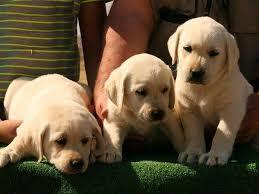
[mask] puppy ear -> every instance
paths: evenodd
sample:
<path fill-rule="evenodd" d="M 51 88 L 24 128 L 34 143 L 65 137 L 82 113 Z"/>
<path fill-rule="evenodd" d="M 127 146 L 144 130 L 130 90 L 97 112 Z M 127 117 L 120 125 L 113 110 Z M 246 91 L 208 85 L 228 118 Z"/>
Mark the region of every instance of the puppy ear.
<path fill-rule="evenodd" d="M 179 41 L 179 38 L 183 27 L 181 26 L 183 25 L 180 25 L 175 32 L 169 39 L 167 43 L 168 47 L 168 50 L 172 59 L 172 65 L 176 64 L 177 62 L 178 55 L 177 53 Z"/>
<path fill-rule="evenodd" d="M 43 146 L 44 136 L 49 126 L 48 124 L 44 124 L 39 131 L 37 135 L 37 137 L 35 137 L 36 149 L 38 153 L 38 162 L 41 162 L 43 158 L 44 154 Z"/>
<path fill-rule="evenodd" d="M 104 139 L 102 135 L 100 130 L 96 128 L 94 128 L 93 131 L 93 136 L 96 140 L 95 141 L 97 142 L 92 142 L 96 144 L 91 146 L 93 147 L 92 148 L 94 149 L 94 154 L 95 156 L 99 156 L 103 154 L 105 149 L 105 144 Z"/>
<path fill-rule="evenodd" d="M 24 121 L 17 129 L 17 136 L 22 138 L 23 149 L 26 149 L 25 155 L 33 155 L 36 157 L 38 157 L 38 162 L 41 162 L 43 158 L 44 154 L 43 145 L 44 142 L 43 141 L 45 133 L 48 128 L 48 123 L 47 125 L 45 124 L 41 126 L 38 129 L 38 120 L 36 121 L 37 120 L 31 121 L 32 120 L 28 121 Z"/>
<path fill-rule="evenodd" d="M 174 108 L 175 100 L 175 94 L 174 87 L 175 89 L 174 84 L 175 86 L 174 82 L 174 78 L 172 73 L 170 69 L 171 68 L 167 68 L 170 70 L 171 77 L 170 80 L 170 84 L 169 99 L 169 108 L 172 109 Z"/>
<path fill-rule="evenodd" d="M 105 89 L 108 97 L 118 108 L 120 110 L 122 109 L 123 103 L 126 78 L 127 77 L 125 72 L 121 72 L 118 68 L 113 71 L 108 79 L 105 84 Z"/>
<path fill-rule="evenodd" d="M 94 153 L 95 156 L 99 156 L 103 154 L 105 149 L 105 144 L 104 139 L 102 135 L 102 131 L 97 121 L 94 116 L 90 113 L 89 115 L 90 115 L 89 119 L 93 126 L 93 130 L 92 132 L 93 138 L 92 142 L 91 149 Z"/>
<path fill-rule="evenodd" d="M 234 68 L 234 66 L 236 66 L 238 65 L 239 55 L 239 49 L 236 41 L 233 35 L 228 32 L 225 33 L 226 41 L 226 48 L 227 52 L 226 55 L 226 62 L 228 70 L 228 73 L 231 73 Z"/>

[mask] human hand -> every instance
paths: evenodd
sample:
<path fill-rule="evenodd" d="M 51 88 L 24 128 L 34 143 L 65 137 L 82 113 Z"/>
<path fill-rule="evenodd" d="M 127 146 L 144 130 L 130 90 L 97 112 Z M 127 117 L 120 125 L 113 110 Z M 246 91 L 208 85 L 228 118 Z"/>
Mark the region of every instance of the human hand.
<path fill-rule="evenodd" d="M 3 143 L 9 143 L 15 138 L 16 134 L 16 130 L 20 125 L 22 122 L 23 121 L 15 120 L 3 120 L 5 121 L 0 121 L 0 142 Z"/>
<path fill-rule="evenodd" d="M 107 116 L 108 111 L 107 108 L 107 96 L 104 90 L 104 88 L 100 89 L 96 88 L 94 92 L 94 99 L 95 111 L 97 115 L 98 119 L 97 117 L 99 123 L 103 121 Z"/>

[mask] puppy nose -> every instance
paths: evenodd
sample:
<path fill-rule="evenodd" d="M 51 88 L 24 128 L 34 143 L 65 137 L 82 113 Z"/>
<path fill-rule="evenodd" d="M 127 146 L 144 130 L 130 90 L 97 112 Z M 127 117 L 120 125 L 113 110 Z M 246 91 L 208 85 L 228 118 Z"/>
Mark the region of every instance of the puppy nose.
<path fill-rule="evenodd" d="M 162 120 L 165 114 L 163 110 L 159 109 L 155 109 L 151 111 L 150 116 L 151 120 L 155 121 Z"/>
<path fill-rule="evenodd" d="M 82 169 L 82 168 L 84 164 L 83 160 L 79 159 L 75 159 L 70 161 L 70 165 L 72 169 L 78 170 Z"/>
<path fill-rule="evenodd" d="M 200 83 L 202 82 L 205 74 L 205 71 L 201 68 L 196 68 L 198 69 L 193 69 L 190 71 L 190 75 L 188 80 L 189 82 Z"/>

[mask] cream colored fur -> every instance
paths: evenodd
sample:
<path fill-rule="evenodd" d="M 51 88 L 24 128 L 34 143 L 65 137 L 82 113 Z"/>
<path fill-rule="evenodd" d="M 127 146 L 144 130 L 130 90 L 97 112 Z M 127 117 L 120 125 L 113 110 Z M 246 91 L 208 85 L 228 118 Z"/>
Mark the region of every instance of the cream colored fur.
<path fill-rule="evenodd" d="M 89 158 L 93 163 L 96 155 L 101 154 L 104 147 L 103 139 L 101 134 L 101 130 L 94 116 L 89 112 L 87 108 L 90 103 L 89 95 L 83 87 L 76 83 L 58 74 L 50 74 L 39 77 L 33 80 L 25 77 L 18 78 L 12 82 L 8 88 L 5 98 L 4 103 L 7 119 L 22 120 L 22 124 L 17 129 L 17 136 L 8 146 L 0 150 L 0 166 L 2 167 L 11 162 L 13 163 L 25 157 L 32 156 L 38 157 L 39 161 L 44 157 L 58 169 L 63 172 L 68 173 L 79 173 L 83 172 L 87 169 L 89 162 Z M 82 167 L 78 166 L 75 168 L 70 164 L 77 161 L 83 162 Z"/>
<path fill-rule="evenodd" d="M 186 148 L 184 152 L 180 153 L 178 160 L 181 162 L 186 162 L 191 163 L 195 162 L 204 163 L 210 166 L 226 164 L 231 155 L 236 136 L 246 111 L 247 98 L 253 91 L 252 87 L 243 76 L 238 68 L 239 51 L 237 44 L 233 36 L 220 24 L 208 17 L 201 17 L 190 20 L 178 27 L 177 31 L 171 36 L 168 42 L 168 48 L 172 58 L 173 63 L 177 63 L 177 75 L 175 88 L 176 98 L 176 108 L 179 113 L 184 129 L 186 141 Z M 204 133 L 204 128 L 211 125 L 217 127 L 215 135 L 213 139 L 211 149 L 206 153 Z M 205 73 L 203 83 L 199 84 L 189 83 L 188 79 L 190 71 L 195 69 L 203 69 Z M 216 56 L 209 56 L 210 51 L 215 51 L 219 54 Z M 191 46 L 192 50 L 191 52 L 186 51 L 186 46 Z"/>
<path fill-rule="evenodd" d="M 108 163 L 117 162 L 122 160 L 122 147 L 125 137 L 131 132 L 135 132 L 148 137 L 158 129 L 160 128 L 172 143 L 177 151 L 182 151 L 183 147 L 183 133 L 176 118 L 176 116 L 172 109 L 174 105 L 174 80 L 170 69 L 166 64 L 156 57 L 148 54 L 138 54 L 128 59 L 118 68 L 113 71 L 110 76 L 105 85 L 105 87 L 108 97 L 108 117 L 104 121 L 104 125 L 103 129 L 104 133 L 104 137 L 107 143 L 106 154 L 100 159 L 103 161 Z M 152 111 L 161 109 L 164 113 L 164 117 L 162 119 L 154 121 L 150 116 Z M 138 93 L 145 93 L 145 97 Z"/>

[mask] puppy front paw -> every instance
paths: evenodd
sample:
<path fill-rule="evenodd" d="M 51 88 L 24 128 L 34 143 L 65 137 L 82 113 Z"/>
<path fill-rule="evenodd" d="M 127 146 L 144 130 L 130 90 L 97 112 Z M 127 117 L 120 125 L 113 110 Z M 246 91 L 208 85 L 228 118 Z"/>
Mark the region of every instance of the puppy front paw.
<path fill-rule="evenodd" d="M 229 158 L 231 154 L 224 152 L 221 153 L 217 152 L 218 153 L 211 151 L 210 152 L 203 154 L 199 157 L 199 164 L 206 164 L 208 166 L 223 165 L 227 164 Z"/>
<path fill-rule="evenodd" d="M 103 155 L 98 158 L 98 161 L 105 163 L 110 163 L 121 162 L 122 160 L 122 152 L 119 150 L 115 148 L 111 148 L 107 150 Z"/>
<path fill-rule="evenodd" d="M 202 151 L 202 149 L 195 149 L 191 150 L 187 150 L 183 152 L 180 153 L 177 160 L 179 161 L 177 162 L 184 163 L 197 163 L 200 156 L 201 155 L 205 152 Z"/>
<path fill-rule="evenodd" d="M 0 168 L 1 168 L 7 165 L 11 160 L 7 150 L 3 149 L 1 149 L 0 152 Z"/>

